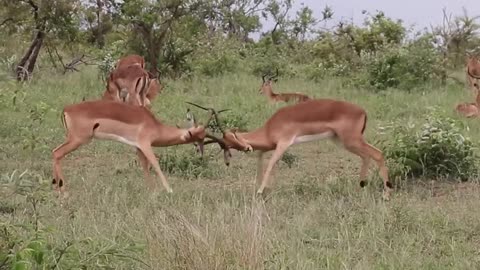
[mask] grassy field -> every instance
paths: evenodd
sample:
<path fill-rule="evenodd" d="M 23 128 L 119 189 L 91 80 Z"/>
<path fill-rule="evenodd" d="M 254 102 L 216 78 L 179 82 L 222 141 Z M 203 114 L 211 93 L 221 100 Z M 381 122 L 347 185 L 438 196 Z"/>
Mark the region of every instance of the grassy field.
<path fill-rule="evenodd" d="M 39 74 L 32 83 L 21 85 L 8 81 L 0 81 L 0 171 L 1 175 L 0 204 L 0 236 L 15 243 L 14 254 L 26 257 L 22 250 L 35 239 L 42 239 L 44 255 L 43 267 L 62 269 L 384 269 L 480 269 L 480 187 L 475 179 L 464 183 L 418 181 L 404 185 L 394 193 L 391 202 L 381 200 L 381 182 L 373 165 L 369 175 L 370 185 L 361 190 L 358 181 L 360 159 L 331 142 L 324 141 L 295 146 L 289 150 L 290 155 L 274 169 L 274 187 L 271 198 L 266 202 L 255 198 L 255 154 L 233 153 L 231 167 L 224 166 L 222 156 L 214 146 L 207 148 L 208 159 L 200 163 L 191 145 L 155 149 L 174 192 L 171 196 L 163 191 L 157 196 L 150 196 L 137 163 L 135 151 L 128 146 L 113 142 L 95 141 L 66 157 L 62 164 L 71 198 L 61 206 L 51 190 L 51 150 L 63 142 L 65 134 L 59 115 L 64 105 L 100 97 L 104 87 L 93 69 L 63 76 Z M 281 79 L 274 87 L 277 92 L 298 91 L 317 97 L 327 97 L 347 100 L 365 107 L 369 115 L 366 137 L 373 144 L 385 139 L 378 128 L 394 120 L 420 124 L 430 106 L 436 106 L 452 117 L 459 118 L 453 111 L 455 104 L 472 99 L 463 86 L 450 85 L 446 88 L 430 89 L 409 93 L 394 89 L 377 94 L 368 91 L 343 87 L 341 82 L 331 79 L 316 83 L 298 79 Z M 190 81 L 166 81 L 166 87 L 153 103 L 153 110 L 158 118 L 171 125 L 183 123 L 187 106 L 186 101 L 232 110 L 226 117 L 243 119 L 248 130 L 258 127 L 283 104 L 270 105 L 257 93 L 262 79 L 245 75 L 230 75 L 217 78 L 197 78 Z M 464 119 L 466 133 L 476 144 L 480 138 L 480 121 Z M 0 249 L 10 249 L 9 244 L 0 242 Z M 206 113 L 198 111 L 197 116 L 205 119 Z"/>

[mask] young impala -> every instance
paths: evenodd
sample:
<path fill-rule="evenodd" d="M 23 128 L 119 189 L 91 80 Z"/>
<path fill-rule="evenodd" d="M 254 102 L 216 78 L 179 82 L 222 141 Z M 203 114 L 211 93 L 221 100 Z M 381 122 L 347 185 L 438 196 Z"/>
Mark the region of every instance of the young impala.
<path fill-rule="evenodd" d="M 360 186 L 364 188 L 366 176 L 371 158 L 377 163 L 384 186 L 384 198 L 388 199 L 393 187 L 388 178 L 388 172 L 382 152 L 365 141 L 363 134 L 366 127 L 367 115 L 364 109 L 356 105 L 347 102 L 328 99 L 315 99 L 281 108 L 269 118 L 262 127 L 250 132 L 237 132 L 233 130 L 224 131 L 220 126 L 223 136 L 223 140 L 226 146 L 241 151 L 259 151 L 258 160 L 259 171 L 257 181 L 260 186 L 257 193 L 262 194 L 266 188 L 271 186 L 269 177 L 274 166 L 288 148 L 292 145 L 321 139 L 330 138 L 341 142 L 347 150 L 359 156 L 363 160 L 360 172 Z M 263 154 L 269 151 L 274 151 L 262 178 L 260 176 L 263 170 Z M 208 109 L 196 104 L 197 108 Z M 205 145 L 211 142 L 206 140 Z"/>
<path fill-rule="evenodd" d="M 271 77 L 266 80 L 265 79 L 267 75 L 266 74 L 262 76 L 262 84 L 258 93 L 266 95 L 269 100 L 273 103 L 280 102 L 292 102 L 297 103 L 306 101 L 312 99 L 306 95 L 299 93 L 284 93 L 278 94 L 273 92 L 272 83 L 277 80 L 276 79 L 278 76 L 278 68 L 276 71 L 276 75 L 275 75 Z"/>
<path fill-rule="evenodd" d="M 211 115 L 205 126 L 198 126 L 195 121 L 190 128 L 184 129 L 169 126 L 160 122 L 146 107 L 134 106 L 118 102 L 99 100 L 101 101 L 89 101 L 71 105 L 65 107 L 62 113 L 62 121 L 68 135 L 65 142 L 53 150 L 53 181 L 54 189 L 62 194 L 65 189 L 65 181 L 60 164 L 62 158 L 82 145 L 89 143 L 93 138 L 97 139 L 112 140 L 130 145 L 136 148 L 139 155 L 139 160 L 144 173 L 147 186 L 151 189 L 155 189 L 156 184 L 152 180 L 148 171 L 149 165 L 153 167 L 167 192 L 173 192 L 170 187 L 156 160 L 152 147 L 162 147 L 197 142 L 203 155 L 203 141 L 205 137 L 209 137 L 204 128 L 210 123 Z"/>

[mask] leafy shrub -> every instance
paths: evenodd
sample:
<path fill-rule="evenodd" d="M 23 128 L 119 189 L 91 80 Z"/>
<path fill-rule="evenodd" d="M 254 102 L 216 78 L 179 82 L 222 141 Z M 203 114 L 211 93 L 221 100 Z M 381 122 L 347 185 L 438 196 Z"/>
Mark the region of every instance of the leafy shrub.
<path fill-rule="evenodd" d="M 175 174 L 186 178 L 193 179 L 201 177 L 209 178 L 213 178 L 215 174 L 213 167 L 209 165 L 208 159 L 199 157 L 199 154 L 190 152 L 172 152 L 168 151 L 161 155 L 159 161 L 161 168 L 170 174 Z"/>
<path fill-rule="evenodd" d="M 297 163 L 299 158 L 295 155 L 289 152 L 286 152 L 282 155 L 281 160 L 290 168 L 292 168 L 293 165 Z"/>
<path fill-rule="evenodd" d="M 475 147 L 469 138 L 465 137 L 462 133 L 459 124 L 456 120 L 433 113 L 429 114 L 425 123 L 421 126 L 420 130 L 416 131 L 414 126 L 405 126 L 405 124 L 400 122 L 396 123 L 391 127 L 391 131 L 393 138 L 386 140 L 384 147 L 386 157 L 389 161 L 390 172 L 393 177 L 402 176 L 413 177 L 444 178 L 458 178 L 465 180 L 477 173 L 477 169 L 476 156 L 474 152 Z"/>
<path fill-rule="evenodd" d="M 17 209 L 18 205 L 12 204 L 5 208 L 5 204 L 0 205 L 0 209 L 9 211 L 0 211 L 0 216 L 10 215 L 14 216 L 16 211 L 28 212 L 32 214 L 20 223 L 13 218 L 9 218 L 12 222 L 0 220 L 0 269 L 92 269 L 105 268 L 114 269 L 118 268 L 118 263 L 125 262 L 147 265 L 137 256 L 144 251 L 143 245 L 122 237 L 117 237 L 115 242 L 88 238 L 75 240 L 67 239 L 61 242 L 54 241 L 58 238 L 58 230 L 53 226 L 46 225 L 40 212 L 40 208 L 47 206 L 51 191 L 49 187 L 50 180 L 45 179 L 40 173 L 25 171 L 21 173 L 14 172 L 0 175 L 0 197 L 4 198 L 19 197 L 23 197 L 29 207 Z"/>
<path fill-rule="evenodd" d="M 404 47 L 388 46 L 381 51 L 375 54 L 365 53 L 362 54 L 363 61 L 365 62 L 365 77 L 362 83 L 366 86 L 381 90 L 392 87 L 401 89 L 410 90 L 433 79 L 437 71 L 440 59 L 434 49 L 430 47 L 413 44 L 413 45 Z"/>
<path fill-rule="evenodd" d="M 211 76 L 216 76 L 235 71 L 238 71 L 240 60 L 239 52 L 241 48 L 238 43 L 233 40 L 225 40 L 218 37 L 208 42 L 198 44 L 198 49 L 195 55 L 193 55 L 192 63 L 195 68 L 195 70 L 204 75 Z"/>
<path fill-rule="evenodd" d="M 235 128 L 241 131 L 246 130 L 247 124 L 246 117 L 244 117 L 244 116 L 227 111 L 228 112 L 223 112 L 220 117 L 221 124 L 224 129 L 226 130 Z M 210 123 L 209 122 L 208 128 L 214 132 L 220 132 L 220 130 L 214 118 Z"/>

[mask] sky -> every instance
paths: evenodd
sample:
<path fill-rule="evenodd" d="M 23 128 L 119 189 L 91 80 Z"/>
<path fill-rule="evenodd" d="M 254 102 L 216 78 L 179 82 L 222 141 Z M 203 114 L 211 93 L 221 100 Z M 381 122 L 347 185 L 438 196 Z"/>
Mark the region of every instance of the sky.
<path fill-rule="evenodd" d="M 295 0 L 293 8 L 289 14 L 292 19 L 295 15 L 296 11 L 301 7 L 301 2 L 312 9 L 316 18 L 321 18 L 321 12 L 326 5 L 330 6 L 334 11 L 333 22 L 341 20 L 349 20 L 353 19 L 353 23 L 361 24 L 366 15 L 362 15 L 362 9 L 374 14 L 377 9 L 383 11 L 385 15 L 394 19 L 401 19 L 406 27 L 412 26 L 417 30 L 421 30 L 426 26 L 429 30 L 431 25 L 441 25 L 443 16 L 442 9 L 446 8 L 448 13 L 455 15 L 459 15 L 463 14 L 462 6 L 466 8 L 469 16 L 473 16 L 480 15 L 480 0 Z M 262 22 L 264 29 L 270 29 L 273 23 L 268 22 Z"/>

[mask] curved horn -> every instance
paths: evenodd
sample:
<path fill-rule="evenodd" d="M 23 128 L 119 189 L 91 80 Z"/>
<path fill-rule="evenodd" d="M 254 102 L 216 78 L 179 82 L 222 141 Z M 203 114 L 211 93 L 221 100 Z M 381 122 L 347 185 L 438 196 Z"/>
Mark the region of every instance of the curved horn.
<path fill-rule="evenodd" d="M 206 125 L 204 126 L 208 126 L 213 116 L 215 119 L 215 123 L 216 121 L 217 126 L 224 135 L 224 129 L 223 129 L 217 114 L 227 111 L 231 110 L 229 109 L 223 109 L 217 112 L 215 109 L 211 108 L 207 108 L 197 104 L 190 102 L 187 101 L 186 103 L 187 103 L 202 109 L 205 110 L 210 111 L 210 114 L 209 119 Z"/>
<path fill-rule="evenodd" d="M 268 74 L 264 74 L 262 77 L 263 84 L 264 82 L 265 84 L 265 78 L 266 78 Z"/>
<path fill-rule="evenodd" d="M 279 73 L 279 71 L 277 67 L 276 70 L 276 74 L 270 77 L 269 80 L 272 80 L 278 77 Z"/>

